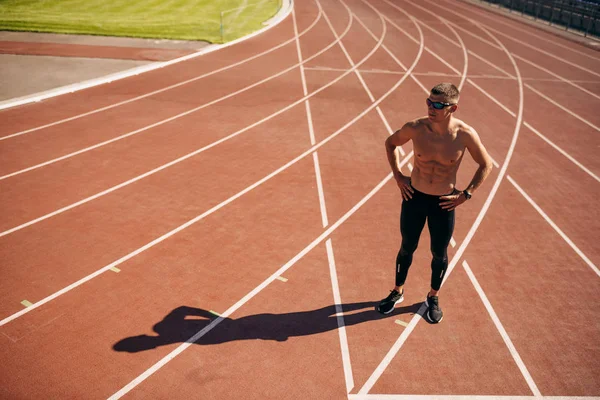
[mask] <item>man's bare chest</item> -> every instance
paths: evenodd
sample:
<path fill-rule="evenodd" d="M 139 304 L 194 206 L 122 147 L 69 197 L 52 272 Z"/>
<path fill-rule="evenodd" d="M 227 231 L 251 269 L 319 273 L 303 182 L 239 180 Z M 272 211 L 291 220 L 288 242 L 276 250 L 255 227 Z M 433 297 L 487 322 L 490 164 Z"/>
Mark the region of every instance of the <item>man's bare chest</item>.
<path fill-rule="evenodd" d="M 465 146 L 457 135 L 449 135 L 441 137 L 431 134 L 426 133 L 417 135 L 413 139 L 413 146 L 415 158 L 423 163 L 428 163 L 449 166 L 456 165 L 461 159 L 465 150 Z"/>

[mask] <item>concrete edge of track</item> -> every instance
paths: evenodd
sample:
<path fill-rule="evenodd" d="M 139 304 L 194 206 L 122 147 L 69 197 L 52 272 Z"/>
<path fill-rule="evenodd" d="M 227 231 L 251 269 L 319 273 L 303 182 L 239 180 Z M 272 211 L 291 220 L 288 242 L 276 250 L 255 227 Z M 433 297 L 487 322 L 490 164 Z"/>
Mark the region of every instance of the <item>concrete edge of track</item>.
<path fill-rule="evenodd" d="M 532 19 L 526 15 L 521 15 L 518 11 L 510 12 L 506 9 L 492 6 L 492 5 L 483 3 L 481 0 L 460 0 L 461 2 L 469 4 L 505 17 L 517 22 L 520 22 L 554 35 L 577 43 L 591 49 L 600 51 L 600 40 L 592 36 L 584 36 L 572 30 L 570 32 L 558 27 L 561 25 L 555 25 L 551 26 L 539 20 Z"/>
<path fill-rule="evenodd" d="M 284 20 L 292 12 L 294 0 L 282 0 L 282 5 L 278 13 L 273 17 L 263 23 L 265 26 L 259 30 L 243 37 L 227 43 L 219 45 L 210 45 L 194 53 L 165 62 L 157 62 L 92 79 L 21 97 L 0 102 L 0 110 L 6 109 L 18 106 L 41 101 L 50 98 L 74 92 L 108 83 L 158 69 L 187 60 L 234 45 L 258 35 L 274 27 Z"/>

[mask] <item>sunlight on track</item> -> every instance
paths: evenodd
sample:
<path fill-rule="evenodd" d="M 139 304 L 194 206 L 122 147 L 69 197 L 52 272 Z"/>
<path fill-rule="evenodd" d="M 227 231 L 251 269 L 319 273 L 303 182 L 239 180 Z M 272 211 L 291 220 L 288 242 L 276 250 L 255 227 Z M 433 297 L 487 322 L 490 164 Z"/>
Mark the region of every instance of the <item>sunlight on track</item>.
<path fill-rule="evenodd" d="M 505 52 L 512 63 L 518 78 L 519 94 L 519 111 L 515 128 L 510 145 L 501 168 L 490 192 L 475 221 L 450 262 L 445 276 L 442 285 L 445 283 L 456 265 L 462 256 L 488 210 L 506 173 L 508 166 L 513 154 L 519 134 L 521 125 L 523 109 L 523 84 L 518 66 L 510 53 L 498 39 L 494 37 L 481 25 L 476 23 L 478 27 L 491 36 Z M 413 317 L 409 325 L 403 332 L 379 365 L 368 379 L 360 390 L 358 394 L 366 394 L 370 391 L 402 346 L 421 318 L 425 311 L 424 303 L 419 310 Z M 539 391 L 532 380 L 528 384 L 534 394 L 538 394 Z M 521 370 L 524 375 L 529 372 Z"/>
<path fill-rule="evenodd" d="M 131 253 L 85 277 L 55 293 L 35 303 L 31 306 L 0 321 L 1 326 L 25 314 L 81 285 L 97 276 L 137 255 L 161 242 L 191 225 L 197 222 L 262 184 L 313 152 L 327 143 L 340 134 L 373 109 L 386 98 L 405 80 L 408 75 L 404 75 L 391 89 L 375 102 L 361 113 L 325 139 L 302 154 L 262 179 L 202 214 L 169 232 Z M 373 55 L 381 45 L 385 36 L 385 29 L 382 36 L 376 46 L 354 67 L 348 70 L 346 74 L 350 73 Z M 421 45 L 418 55 L 410 69 L 409 72 L 415 67 L 422 53 L 423 49 Z M 313 95 L 318 92 L 324 90 L 326 86 L 332 85 L 336 80 L 321 88 L 314 92 Z M 303 102 L 307 98 L 302 98 L 293 105 Z M 279 114 L 293 106 L 289 106 L 278 112 Z M 251 126 L 243 129 L 245 130 L 250 129 Z"/>
<path fill-rule="evenodd" d="M 120 102 L 71 117 L 67 118 L 37 127 L 14 133 L 0 138 L 0 141 L 53 126 L 78 119 L 104 111 L 140 100 L 154 95 L 160 93 L 200 80 L 235 67 L 239 66 L 273 52 L 293 42 L 296 38 L 291 38 L 262 52 L 246 58 L 238 62 L 230 64 L 201 75 L 148 93 Z M 322 16 L 322 10 L 319 4 L 319 11 L 317 16 L 309 26 L 298 35 L 303 36 L 314 28 Z"/>

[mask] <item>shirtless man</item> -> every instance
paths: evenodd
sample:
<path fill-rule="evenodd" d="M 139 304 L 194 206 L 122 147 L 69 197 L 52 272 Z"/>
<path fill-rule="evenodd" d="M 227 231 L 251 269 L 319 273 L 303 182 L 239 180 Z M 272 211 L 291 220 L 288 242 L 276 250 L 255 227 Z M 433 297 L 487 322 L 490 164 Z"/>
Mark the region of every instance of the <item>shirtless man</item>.
<path fill-rule="evenodd" d="M 431 240 L 432 263 L 431 288 L 426 299 L 427 310 L 426 315 L 431 324 L 441 322 L 443 315 L 438 299 L 438 293 L 448 266 L 447 248 L 453 233 L 456 207 L 467 201 L 487 177 L 492 169 L 492 161 L 474 129 L 452 115 L 458 109 L 459 91 L 455 86 L 449 83 L 435 85 L 426 101 L 429 115 L 407 123 L 399 130 L 387 138 L 385 145 L 388 159 L 403 198 L 400 222 L 402 242 L 396 261 L 396 273 L 395 286 L 388 297 L 382 300 L 377 307 L 378 311 L 384 314 L 391 313 L 395 305 L 403 300 L 405 280 L 424 225 L 427 219 Z M 466 190 L 460 191 L 455 188 L 457 172 L 464 155 L 466 148 L 479 166 Z M 408 142 L 412 139 L 415 158 L 411 176 L 403 175 L 399 167 L 400 160 L 396 148 Z"/>

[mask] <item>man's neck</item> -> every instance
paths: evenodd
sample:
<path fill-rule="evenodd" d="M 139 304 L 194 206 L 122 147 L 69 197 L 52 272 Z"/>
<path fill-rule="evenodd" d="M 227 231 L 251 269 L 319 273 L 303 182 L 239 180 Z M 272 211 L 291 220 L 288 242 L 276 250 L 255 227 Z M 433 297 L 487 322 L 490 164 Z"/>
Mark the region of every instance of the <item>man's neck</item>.
<path fill-rule="evenodd" d="M 446 135 L 450 133 L 451 131 L 450 127 L 453 121 L 452 120 L 452 116 L 449 116 L 448 118 L 440 122 L 431 122 L 431 128 L 434 133 L 441 135 Z"/>

